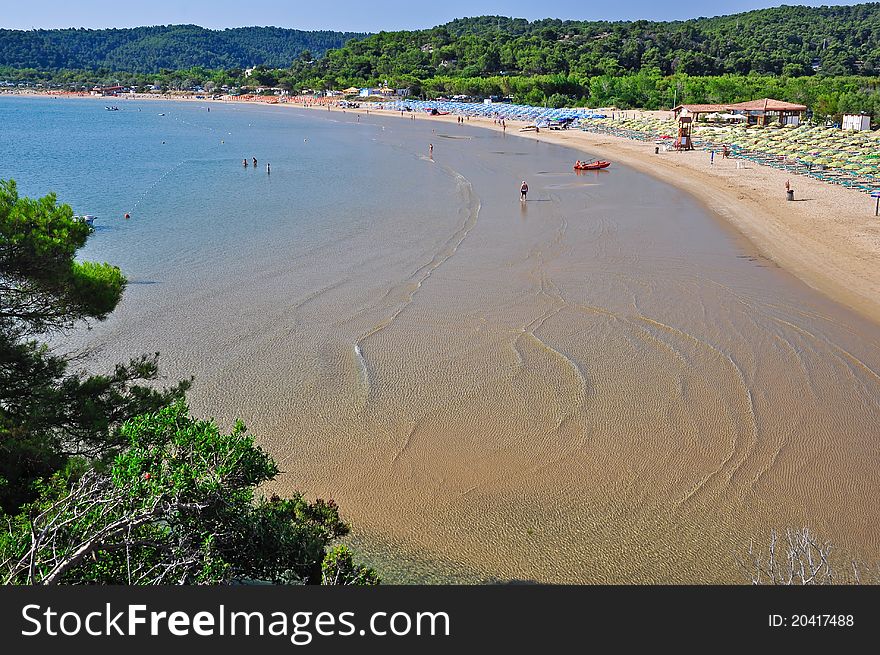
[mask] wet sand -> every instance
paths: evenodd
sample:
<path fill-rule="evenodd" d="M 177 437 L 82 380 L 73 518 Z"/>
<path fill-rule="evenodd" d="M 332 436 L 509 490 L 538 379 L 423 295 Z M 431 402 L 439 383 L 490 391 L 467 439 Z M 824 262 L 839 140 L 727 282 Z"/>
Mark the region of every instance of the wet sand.
<path fill-rule="evenodd" d="M 850 555 L 873 559 L 880 543 L 880 457 L 876 440 L 880 418 L 880 326 L 814 290 L 781 268 L 687 193 L 624 166 L 576 176 L 570 166 L 580 153 L 546 142 L 455 124 L 364 116 L 294 112 L 309 120 L 336 120 L 394 150 L 385 164 L 403 170 L 426 167 L 449 194 L 442 223 L 427 231 L 418 200 L 387 209 L 396 218 L 383 231 L 328 249 L 286 257 L 281 247 L 247 273 L 154 302 L 147 312 L 138 304 L 152 291 L 142 288 L 93 336 L 109 362 L 119 358 L 117 348 L 163 351 L 176 374 L 195 373 L 192 410 L 227 423 L 240 416 L 280 463 L 283 473 L 267 491 L 301 491 L 338 501 L 366 552 L 379 543 L 391 578 L 405 578 L 391 554 L 436 565 L 437 580 L 448 570 L 471 572 L 474 579 L 532 579 L 547 582 L 634 583 L 745 582 L 734 561 L 737 549 L 772 528 L 807 525 Z M 530 183 L 529 202 L 519 202 L 519 180 Z M 369 161 L 370 142 L 362 138 L 357 155 Z M 426 187 L 422 196 L 436 209 Z"/>

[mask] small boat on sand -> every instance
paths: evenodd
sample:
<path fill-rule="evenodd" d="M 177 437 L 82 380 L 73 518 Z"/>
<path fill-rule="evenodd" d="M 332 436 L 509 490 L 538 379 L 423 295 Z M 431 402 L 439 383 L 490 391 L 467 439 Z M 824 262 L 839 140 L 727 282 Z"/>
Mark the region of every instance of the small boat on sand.
<path fill-rule="evenodd" d="M 612 163 L 608 161 L 599 160 L 601 161 L 585 162 L 579 164 L 581 165 L 575 164 L 574 167 L 575 170 L 598 170 L 606 168 Z"/>

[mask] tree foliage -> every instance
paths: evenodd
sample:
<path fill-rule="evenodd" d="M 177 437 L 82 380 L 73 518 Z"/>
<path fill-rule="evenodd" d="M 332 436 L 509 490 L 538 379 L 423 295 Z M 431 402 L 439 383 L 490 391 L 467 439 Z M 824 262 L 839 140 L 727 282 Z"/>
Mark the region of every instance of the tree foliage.
<path fill-rule="evenodd" d="M 81 324 L 104 319 L 120 300 L 126 281 L 118 267 L 74 259 L 92 230 L 52 195 L 36 200 L 19 197 L 14 181 L 0 181 L 0 518 L 8 529 L 0 532 L 0 575 L 7 584 L 195 584 L 258 580 L 276 583 L 377 584 L 376 573 L 355 563 L 351 553 L 340 545 L 327 552 L 328 545 L 349 531 L 333 501 L 308 502 L 300 493 L 288 498 L 256 498 L 255 487 L 276 477 L 277 465 L 238 424 L 226 435 L 213 422 L 193 420 L 183 400 L 189 380 L 165 389 L 135 384 L 158 378 L 157 355 L 135 358 L 103 376 L 69 372 L 69 357 L 57 354 L 38 340 Z"/>
<path fill-rule="evenodd" d="M 307 71 L 293 70 L 342 84 L 362 84 L 409 75 L 425 80 L 440 76 L 475 77 L 498 75 L 532 76 L 558 74 L 584 78 L 656 70 L 661 76 L 680 75 L 770 74 L 792 76 L 873 74 L 880 66 L 880 3 L 851 6 L 809 8 L 784 6 L 721 17 L 669 22 L 636 21 L 626 22 L 542 20 L 533 21 L 495 16 L 459 19 L 429 30 L 384 32 L 351 41 L 330 52 Z"/>
<path fill-rule="evenodd" d="M 183 396 L 190 383 L 185 381 L 164 390 L 135 383 L 158 378 L 157 356 L 141 356 L 117 367 L 107 375 L 88 375 L 70 371 L 68 358 L 55 352 L 36 338 L 62 332 L 84 322 L 103 320 L 118 303 L 127 281 L 118 268 L 107 264 L 75 260 L 76 253 L 86 242 L 92 228 L 74 217 L 70 206 L 58 204 L 53 194 L 40 199 L 19 198 L 14 181 L 0 181 L 0 510 L 11 512 L 35 496 L 34 482 L 63 468 L 72 456 L 109 457 L 120 444 L 119 427 L 126 420 L 142 412 L 153 411 Z"/>
<path fill-rule="evenodd" d="M 339 47 L 351 38 L 362 37 L 362 33 L 322 31 L 304 31 L 271 27 L 250 27 L 220 30 L 211 30 L 193 25 L 170 25 L 123 29 L 0 30 L 0 64 L 18 69 L 29 68 L 51 70 L 69 69 L 123 71 L 138 73 L 158 73 L 162 69 L 185 69 L 197 66 L 216 69 L 263 65 L 275 67 L 286 67 L 305 50 L 312 55 L 321 55 L 329 49 Z"/>
<path fill-rule="evenodd" d="M 880 3 L 833 7 L 780 7 L 720 17 L 670 22 L 589 22 L 546 19 L 534 21 L 493 16 L 460 19 L 428 30 L 387 32 L 352 39 L 328 50 L 309 48 L 279 64 L 265 58 L 247 77 L 240 66 L 213 70 L 203 65 L 178 68 L 138 64 L 125 73 L 112 66 L 77 71 L 74 59 L 63 59 L 64 68 L 40 67 L 36 61 L 16 60 L 18 68 L 4 67 L 0 56 L 0 76 L 15 82 L 80 88 L 97 83 L 118 83 L 144 89 L 149 83 L 164 90 L 281 88 L 290 91 L 380 85 L 409 89 L 413 96 L 436 97 L 441 95 L 508 96 L 527 104 L 611 106 L 654 109 L 669 108 L 678 102 L 733 102 L 767 96 L 808 105 L 818 116 L 834 116 L 847 111 L 866 111 L 880 116 L 877 72 L 880 68 Z"/>
<path fill-rule="evenodd" d="M 71 482 L 59 473 L 44 487 L 40 498 L 9 522 L 10 530 L 0 541 L 0 560 L 5 583 L 32 584 L 194 584 L 263 581 L 286 584 L 377 584 L 376 573 L 355 563 L 350 552 L 341 545 L 327 551 L 328 544 L 349 531 L 332 500 L 309 503 L 300 495 L 256 499 L 254 487 L 274 478 L 279 470 L 270 456 L 254 443 L 240 422 L 226 435 L 213 422 L 193 420 L 181 401 L 163 410 L 129 420 L 121 430 L 128 443 L 105 472 L 91 470 Z"/>

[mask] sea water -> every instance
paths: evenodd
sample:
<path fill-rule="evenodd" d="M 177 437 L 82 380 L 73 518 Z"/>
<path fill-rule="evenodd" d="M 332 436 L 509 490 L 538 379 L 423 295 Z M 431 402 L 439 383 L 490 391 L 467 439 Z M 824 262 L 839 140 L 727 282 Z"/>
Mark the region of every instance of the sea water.
<path fill-rule="evenodd" d="M 880 424 L 880 329 L 782 271 L 687 194 L 620 166 L 576 176 L 570 164 L 585 155 L 530 139 L 430 119 L 230 104 L 114 100 L 120 111 L 105 111 L 101 100 L 0 98 L 0 178 L 15 177 L 23 195 L 54 193 L 78 212 L 98 215 L 95 233 L 80 256 L 119 264 L 131 280 L 123 301 L 108 321 L 68 336 L 60 347 L 89 350 L 88 367 L 99 370 L 141 352 L 159 351 L 169 380 L 194 374 L 191 409 L 225 425 L 241 417 L 283 468 L 271 489 L 334 498 L 352 523 L 358 549 L 389 580 L 479 580 L 521 578 L 561 582 L 742 582 L 735 558 L 752 538 L 766 539 L 769 529 L 808 526 L 853 557 L 869 557 L 880 544 L 880 457 L 875 443 Z M 524 178 L 531 187 L 527 203 L 520 202 L 518 188 Z"/>

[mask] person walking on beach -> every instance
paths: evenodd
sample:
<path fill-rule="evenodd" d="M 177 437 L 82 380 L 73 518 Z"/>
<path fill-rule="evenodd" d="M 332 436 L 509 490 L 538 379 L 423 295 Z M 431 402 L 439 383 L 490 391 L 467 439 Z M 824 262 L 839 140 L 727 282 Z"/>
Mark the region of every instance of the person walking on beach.
<path fill-rule="evenodd" d="M 523 180 L 520 187 L 521 197 L 521 201 L 524 202 L 527 200 L 527 194 L 529 189 L 528 185 L 525 180 Z"/>
<path fill-rule="evenodd" d="M 714 165 L 714 160 L 715 152 L 713 148 L 710 152 L 710 165 Z"/>

